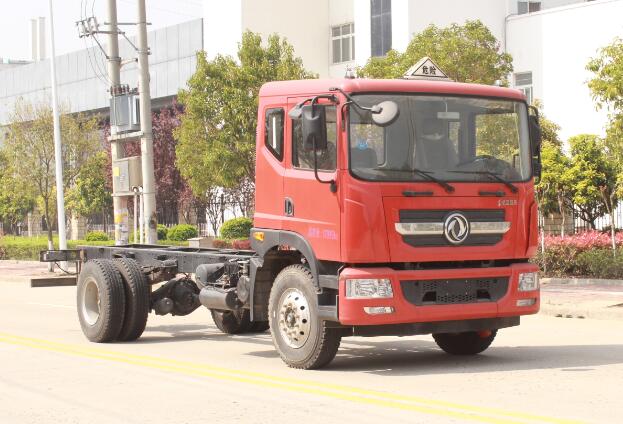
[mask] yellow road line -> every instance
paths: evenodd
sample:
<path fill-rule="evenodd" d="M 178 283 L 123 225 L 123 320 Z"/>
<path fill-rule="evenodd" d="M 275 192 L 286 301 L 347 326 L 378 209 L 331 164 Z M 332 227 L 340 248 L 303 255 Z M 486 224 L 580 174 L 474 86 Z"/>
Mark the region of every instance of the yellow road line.
<path fill-rule="evenodd" d="M 207 377 L 285 390 L 312 394 L 360 403 L 475 421 L 491 423 L 512 423 L 543 422 L 561 424 L 569 424 L 578 422 L 492 408 L 488 408 L 457 404 L 449 402 L 434 400 L 338 385 L 280 377 L 253 372 L 217 367 L 199 363 L 132 354 L 98 348 L 73 345 L 45 340 L 0 333 L 0 342 L 85 357 L 135 365 L 193 376 Z"/>

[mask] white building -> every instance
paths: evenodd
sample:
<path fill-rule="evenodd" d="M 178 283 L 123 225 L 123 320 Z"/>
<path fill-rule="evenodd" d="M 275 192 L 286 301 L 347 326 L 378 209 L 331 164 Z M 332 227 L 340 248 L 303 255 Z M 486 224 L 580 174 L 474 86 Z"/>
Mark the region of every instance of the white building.
<path fill-rule="evenodd" d="M 617 35 L 623 37 L 623 0 L 468 0 L 227 0 L 204 0 L 204 47 L 211 58 L 219 53 L 235 55 L 243 32 L 247 29 L 264 34 L 279 33 L 290 41 L 308 69 L 315 71 L 322 77 L 342 77 L 347 67 L 362 66 L 373 56 L 382 56 L 390 47 L 402 52 L 413 36 L 431 24 L 442 26 L 478 19 L 488 26 L 506 51 L 512 55 L 515 72 L 511 79 L 513 85 L 524 90 L 531 99 L 540 99 L 549 118 L 561 125 L 561 135 L 564 139 L 579 133 L 603 133 L 607 118 L 606 111 L 596 111 L 586 84 L 591 75 L 585 69 L 587 62 L 597 54 L 598 49 L 612 42 Z"/>
<path fill-rule="evenodd" d="M 591 75 L 584 69 L 589 59 L 617 36 L 623 37 L 623 0 L 434 0 L 204 0 L 204 18 L 165 28 L 157 29 L 149 33 L 152 96 L 155 108 L 170 102 L 194 72 L 196 51 L 203 49 L 213 58 L 217 53 L 235 55 L 243 32 L 248 29 L 266 36 L 275 32 L 285 37 L 294 45 L 296 54 L 302 58 L 306 67 L 324 77 L 343 77 L 346 68 L 364 65 L 371 56 L 380 56 L 390 49 L 404 50 L 413 36 L 432 23 L 441 26 L 478 19 L 487 25 L 506 50 L 513 56 L 515 73 L 511 79 L 512 84 L 526 92 L 533 99 L 541 99 L 549 118 L 561 125 L 563 138 L 580 133 L 603 134 L 607 111 L 596 111 L 586 84 Z M 104 58 L 97 47 L 57 56 L 61 101 L 70 106 L 72 112 L 107 112 L 108 100 Z M 49 98 L 49 61 L 43 60 L 28 64 L 0 64 L 0 126 L 6 125 L 15 100 L 39 101 Z M 136 65 L 123 67 L 122 82 L 136 86 Z M 122 57 L 127 58 L 135 55 L 123 39 L 120 44 Z"/>

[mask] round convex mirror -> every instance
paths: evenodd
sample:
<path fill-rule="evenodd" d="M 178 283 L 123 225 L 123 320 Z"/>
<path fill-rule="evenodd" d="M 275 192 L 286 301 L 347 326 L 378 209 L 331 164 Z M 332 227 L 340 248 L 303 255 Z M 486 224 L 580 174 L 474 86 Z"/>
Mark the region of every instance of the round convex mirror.
<path fill-rule="evenodd" d="M 372 119 L 375 124 L 381 127 L 384 127 L 392 124 L 398 118 L 399 114 L 399 109 L 397 104 L 393 101 L 384 101 L 373 107 L 373 110 L 379 110 L 379 112 L 371 114 Z"/>

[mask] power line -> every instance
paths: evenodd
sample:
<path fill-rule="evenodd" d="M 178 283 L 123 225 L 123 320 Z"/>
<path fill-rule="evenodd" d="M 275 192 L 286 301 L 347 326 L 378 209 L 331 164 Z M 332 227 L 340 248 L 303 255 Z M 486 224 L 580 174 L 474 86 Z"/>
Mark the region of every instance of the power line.
<path fill-rule="evenodd" d="M 90 67 L 97 79 L 101 82 L 106 86 L 110 86 L 110 82 L 105 74 L 100 74 L 101 70 L 100 66 L 96 59 L 95 54 L 97 54 L 93 52 L 93 59 L 91 56 L 93 48 L 94 48 L 93 41 L 91 41 L 91 46 L 89 46 L 85 36 L 84 43 Z M 81 0 L 80 9 L 80 19 L 82 20 L 86 19 L 87 15 L 87 9 L 88 5 L 87 1 Z M 93 9 L 95 0 L 93 0 L 93 4 L 92 11 Z M 94 64 L 94 61 L 97 66 L 97 70 Z"/>

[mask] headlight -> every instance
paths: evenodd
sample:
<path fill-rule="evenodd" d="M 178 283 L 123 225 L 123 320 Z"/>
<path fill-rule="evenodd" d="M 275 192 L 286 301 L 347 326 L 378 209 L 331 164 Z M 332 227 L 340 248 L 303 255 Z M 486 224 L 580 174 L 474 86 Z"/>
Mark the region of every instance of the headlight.
<path fill-rule="evenodd" d="M 393 292 L 391 282 L 389 279 L 346 279 L 346 298 L 393 298 Z"/>
<path fill-rule="evenodd" d="M 530 273 L 519 273 L 519 280 L 518 291 L 533 291 L 539 289 L 539 282 L 538 275 L 535 271 Z"/>

